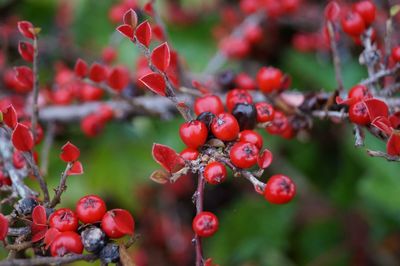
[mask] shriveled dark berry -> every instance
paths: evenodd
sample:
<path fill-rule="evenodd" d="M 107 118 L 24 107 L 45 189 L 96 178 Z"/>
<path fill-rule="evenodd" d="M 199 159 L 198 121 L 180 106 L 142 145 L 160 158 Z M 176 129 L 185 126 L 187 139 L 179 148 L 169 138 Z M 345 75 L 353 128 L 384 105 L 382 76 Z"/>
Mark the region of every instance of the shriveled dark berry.
<path fill-rule="evenodd" d="M 34 207 L 38 205 L 38 202 L 33 198 L 22 198 L 24 199 L 20 199 L 15 207 L 15 209 L 19 215 L 27 215 L 31 214 L 34 208 Z"/>
<path fill-rule="evenodd" d="M 225 90 L 229 90 L 234 88 L 235 84 L 235 73 L 231 70 L 226 70 L 218 74 L 217 79 L 217 83 Z"/>
<path fill-rule="evenodd" d="M 119 252 L 119 248 L 117 244 L 113 243 L 109 243 L 100 251 L 99 256 L 100 258 L 103 263 L 114 263 L 118 262 L 120 257 Z"/>
<path fill-rule="evenodd" d="M 239 124 L 240 130 L 252 129 L 256 126 L 256 122 L 257 114 L 255 106 L 252 104 L 240 103 L 236 105 L 232 111 L 232 115 L 235 117 Z"/>
<path fill-rule="evenodd" d="M 105 246 L 106 242 L 106 236 L 104 232 L 101 229 L 94 226 L 93 226 L 86 228 L 81 234 L 81 236 L 84 247 L 88 252 L 97 253 Z"/>
<path fill-rule="evenodd" d="M 209 112 L 202 112 L 202 113 L 198 115 L 196 120 L 203 122 L 207 127 L 208 130 L 210 130 L 210 127 L 212 122 L 215 117 L 215 115 L 213 113 Z"/>

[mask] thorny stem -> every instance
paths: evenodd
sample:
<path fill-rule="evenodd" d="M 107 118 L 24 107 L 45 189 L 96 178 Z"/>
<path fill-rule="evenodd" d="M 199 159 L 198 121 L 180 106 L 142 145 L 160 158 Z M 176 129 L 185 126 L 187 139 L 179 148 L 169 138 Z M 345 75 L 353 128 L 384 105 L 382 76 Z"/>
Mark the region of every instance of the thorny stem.
<path fill-rule="evenodd" d="M 68 171 L 72 168 L 73 164 L 74 163 L 69 162 L 66 167 L 64 171 L 61 176 L 59 184 L 56 190 L 55 189 L 55 194 L 53 199 L 49 205 L 50 208 L 52 208 L 56 206 L 61 201 L 61 197 L 62 193 L 66 190 L 66 183 L 68 176 Z"/>
<path fill-rule="evenodd" d="M 341 67 L 340 57 L 339 54 L 336 40 L 335 35 L 335 31 L 334 24 L 330 21 L 328 21 L 327 24 L 328 31 L 330 43 L 332 54 L 334 65 L 336 79 L 338 86 L 338 92 L 342 92 L 344 88 L 342 76 Z"/>
<path fill-rule="evenodd" d="M 31 128 L 33 135 L 34 140 L 35 140 L 37 136 L 36 129 L 39 112 L 38 100 L 39 92 L 39 80 L 38 59 L 38 39 L 36 35 L 33 41 L 34 56 L 33 59 L 33 94 L 32 111 L 31 124 Z"/>
<path fill-rule="evenodd" d="M 198 179 L 197 188 L 195 193 L 194 196 L 196 208 L 196 214 L 200 214 L 203 210 L 204 196 L 204 187 L 205 183 L 203 174 L 204 168 L 205 167 L 203 167 L 199 169 L 198 174 Z M 202 241 L 201 237 L 196 234 L 195 237 L 196 262 L 196 266 L 202 266 L 203 264 L 203 258 Z"/>

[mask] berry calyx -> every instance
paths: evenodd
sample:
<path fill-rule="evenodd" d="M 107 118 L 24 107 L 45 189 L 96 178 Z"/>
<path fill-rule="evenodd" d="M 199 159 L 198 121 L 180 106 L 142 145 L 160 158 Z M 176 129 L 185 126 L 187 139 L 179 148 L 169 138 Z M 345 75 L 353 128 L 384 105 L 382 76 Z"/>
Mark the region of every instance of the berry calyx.
<path fill-rule="evenodd" d="M 208 133 L 207 126 L 202 122 L 195 120 L 187 122 L 186 122 L 182 124 L 179 131 L 180 135 L 181 138 L 185 145 L 191 148 L 196 149 L 201 146 L 206 142 Z"/>
<path fill-rule="evenodd" d="M 261 135 L 255 131 L 251 130 L 245 130 L 239 133 L 239 141 L 242 142 L 246 142 L 254 144 L 258 149 L 261 149 L 263 145 L 263 140 Z"/>
<path fill-rule="evenodd" d="M 241 168 L 249 168 L 253 166 L 257 163 L 257 158 L 259 150 L 256 145 L 252 143 L 244 142 L 236 142 L 232 147 L 230 151 L 230 158 L 232 162 L 236 167 Z"/>
<path fill-rule="evenodd" d="M 216 233 L 218 229 L 218 225 L 219 225 L 217 217 L 212 213 L 211 212 L 203 211 L 196 215 L 192 223 L 192 227 L 194 231 L 198 236 L 203 237 L 209 237 Z"/>
<path fill-rule="evenodd" d="M 283 77 L 283 73 L 279 69 L 272 67 L 263 67 L 258 71 L 257 76 L 257 80 L 258 86 L 262 92 L 266 93 L 270 93 L 274 91 L 279 89 L 281 86 L 281 82 Z"/>
<path fill-rule="evenodd" d="M 57 210 L 51 215 L 49 219 L 49 223 L 50 227 L 55 228 L 62 232 L 69 231 L 76 231 L 78 227 L 78 220 L 77 215 L 70 209 L 66 208 L 62 208 Z"/>
<path fill-rule="evenodd" d="M 226 168 L 224 164 L 220 162 L 212 162 L 206 165 L 204 172 L 204 177 L 206 181 L 210 184 L 216 185 L 221 183 L 225 181 L 227 176 L 227 172 Z"/>
<path fill-rule="evenodd" d="M 79 220 L 86 224 L 94 223 L 97 222 L 101 221 L 102 218 L 106 212 L 107 211 L 105 202 L 98 196 L 94 195 L 83 196 L 77 203 L 76 206 L 76 213 Z"/>
<path fill-rule="evenodd" d="M 211 125 L 211 130 L 214 136 L 223 141 L 231 141 L 236 139 L 240 131 L 238 122 L 234 116 L 228 113 L 221 113 L 214 119 Z"/>
<path fill-rule="evenodd" d="M 56 236 L 54 240 L 51 245 L 50 250 L 51 254 L 53 257 L 62 256 L 72 253 L 77 254 L 81 254 L 83 251 L 83 245 L 81 239 L 81 238 L 77 233 L 70 231 L 66 231 L 68 232 L 63 232 Z"/>
<path fill-rule="evenodd" d="M 273 176 L 269 179 L 267 183 L 264 191 L 264 195 L 265 199 L 271 203 L 276 204 L 283 204 L 289 202 L 295 196 L 296 192 L 296 187 L 292 180 L 288 177 L 283 175 L 278 174 Z"/>
<path fill-rule="evenodd" d="M 224 108 L 223 104 L 221 100 L 218 96 L 214 95 L 207 95 L 202 97 L 196 98 L 194 105 L 194 110 L 197 116 L 204 112 L 210 112 L 216 115 L 220 113 L 224 112 Z"/>

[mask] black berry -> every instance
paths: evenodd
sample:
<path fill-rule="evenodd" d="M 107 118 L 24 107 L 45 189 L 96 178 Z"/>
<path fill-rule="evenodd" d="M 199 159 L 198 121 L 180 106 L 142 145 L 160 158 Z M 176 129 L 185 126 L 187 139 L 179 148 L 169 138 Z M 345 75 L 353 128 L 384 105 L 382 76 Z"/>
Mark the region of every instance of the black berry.
<path fill-rule="evenodd" d="M 38 203 L 35 199 L 31 198 L 24 198 L 19 200 L 16 207 L 15 208 L 18 214 L 21 215 L 27 215 L 31 214 L 34 208 L 34 207 L 38 205 Z"/>
<path fill-rule="evenodd" d="M 81 233 L 81 235 L 82 241 L 85 249 L 89 252 L 96 253 L 98 252 L 105 246 L 106 242 L 106 237 L 104 232 L 99 228 L 92 226 L 87 228 Z"/>
<path fill-rule="evenodd" d="M 105 263 L 114 263 L 119 261 L 119 248 L 117 244 L 113 243 L 109 243 L 100 251 L 99 256 L 102 262 Z"/>
<path fill-rule="evenodd" d="M 239 124 L 240 130 L 253 129 L 255 128 L 256 122 L 257 114 L 255 106 L 252 104 L 240 103 L 236 105 L 232 111 L 233 116 L 235 117 Z"/>

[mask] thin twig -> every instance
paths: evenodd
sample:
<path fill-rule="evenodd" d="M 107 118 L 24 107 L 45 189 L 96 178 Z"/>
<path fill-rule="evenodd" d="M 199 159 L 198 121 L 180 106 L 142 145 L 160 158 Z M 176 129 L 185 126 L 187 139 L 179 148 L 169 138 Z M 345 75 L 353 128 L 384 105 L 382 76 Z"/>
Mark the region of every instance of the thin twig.
<path fill-rule="evenodd" d="M 341 68 L 340 56 L 339 55 L 337 44 L 335 36 L 335 30 L 334 25 L 331 21 L 327 21 L 327 26 L 329 37 L 332 54 L 334 64 L 335 74 L 336 79 L 338 86 L 338 92 L 342 92 L 344 88 L 342 75 Z"/>
<path fill-rule="evenodd" d="M 204 198 L 204 187 L 205 183 L 204 179 L 203 174 L 204 169 L 202 167 L 198 172 L 198 179 L 197 188 L 194 196 L 196 208 L 196 214 L 200 214 L 203 210 Z M 195 237 L 196 262 L 196 266 L 202 266 L 203 264 L 203 256 L 202 241 L 201 237 L 196 234 Z"/>
<path fill-rule="evenodd" d="M 33 156 L 32 152 L 23 152 L 22 154 L 27 163 L 31 169 L 33 173 L 34 176 L 38 182 L 41 189 L 43 193 L 45 203 L 48 203 L 50 199 L 48 189 L 46 182 L 40 172 L 39 168 L 34 159 Z"/>
<path fill-rule="evenodd" d="M 71 263 L 77 261 L 86 261 L 90 262 L 94 261 L 98 259 L 98 255 L 94 254 L 79 254 L 74 255 L 67 255 L 63 257 L 37 257 L 29 259 L 15 259 L 5 260 L 0 262 L 0 266 L 25 266 L 46 265 L 61 265 Z"/>
<path fill-rule="evenodd" d="M 31 129 L 33 134 L 34 140 L 35 140 L 37 136 L 36 129 L 39 112 L 38 100 L 39 92 L 39 80 L 38 59 L 38 38 L 36 35 L 33 41 L 34 54 L 33 61 L 33 97 L 32 108 L 31 125 Z"/>
<path fill-rule="evenodd" d="M 68 176 L 68 171 L 72 168 L 73 164 L 74 163 L 69 162 L 66 167 L 61 176 L 59 184 L 56 190 L 55 189 L 55 194 L 49 206 L 51 208 L 55 207 L 56 205 L 60 203 L 62 194 L 66 189 L 66 183 Z"/>
<path fill-rule="evenodd" d="M 379 151 L 367 150 L 368 155 L 370 155 L 372 157 L 380 157 L 384 158 L 388 161 L 393 162 L 400 162 L 400 156 L 392 156 L 384 152 Z"/>
<path fill-rule="evenodd" d="M 49 122 L 47 127 L 46 134 L 44 139 L 42 148 L 41 153 L 41 158 L 40 163 L 41 161 L 41 167 L 40 169 L 43 174 L 43 175 L 47 175 L 48 170 L 49 156 L 50 150 L 53 144 L 56 125 L 54 122 Z"/>

